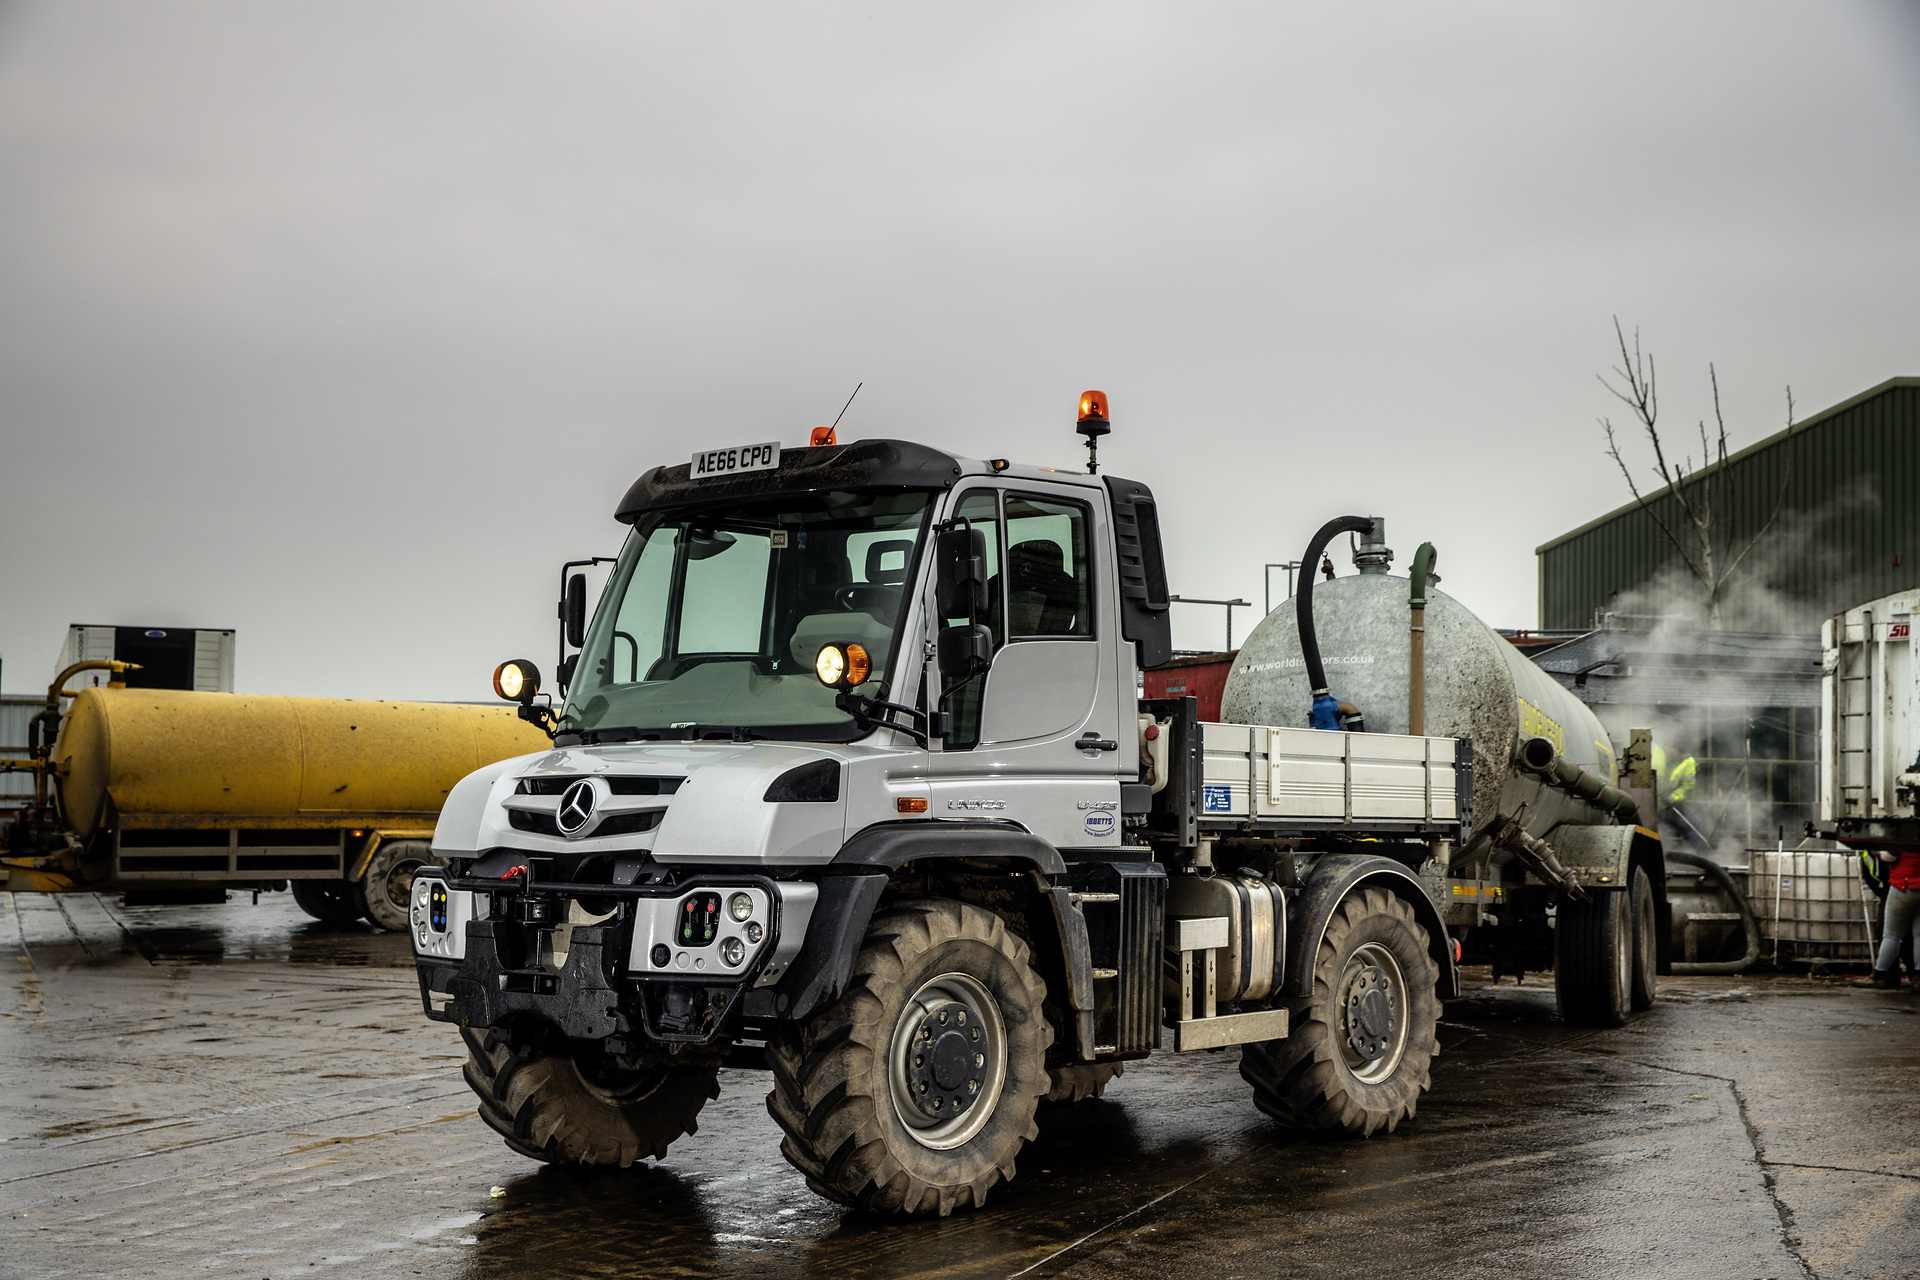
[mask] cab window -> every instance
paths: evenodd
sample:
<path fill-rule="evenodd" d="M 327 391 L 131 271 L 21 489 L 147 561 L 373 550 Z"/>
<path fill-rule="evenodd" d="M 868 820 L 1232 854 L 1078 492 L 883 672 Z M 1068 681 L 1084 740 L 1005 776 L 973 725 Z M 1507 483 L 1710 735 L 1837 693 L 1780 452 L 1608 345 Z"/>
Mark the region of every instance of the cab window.
<path fill-rule="evenodd" d="M 1088 546 L 1088 509 L 1079 503 L 1010 492 L 1005 498 L 1005 596 L 1008 633 L 1013 639 L 1073 637 L 1093 637 Z"/>

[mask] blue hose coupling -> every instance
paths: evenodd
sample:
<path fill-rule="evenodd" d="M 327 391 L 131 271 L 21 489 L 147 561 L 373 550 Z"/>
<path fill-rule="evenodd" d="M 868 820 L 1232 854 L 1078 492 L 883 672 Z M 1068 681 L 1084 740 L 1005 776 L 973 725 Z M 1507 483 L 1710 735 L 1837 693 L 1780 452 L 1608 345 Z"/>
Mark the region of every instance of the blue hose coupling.
<path fill-rule="evenodd" d="M 1339 720 L 1337 700 L 1329 694 L 1321 693 L 1314 696 L 1310 710 L 1308 727 L 1313 729 L 1339 731 L 1342 727 Z"/>

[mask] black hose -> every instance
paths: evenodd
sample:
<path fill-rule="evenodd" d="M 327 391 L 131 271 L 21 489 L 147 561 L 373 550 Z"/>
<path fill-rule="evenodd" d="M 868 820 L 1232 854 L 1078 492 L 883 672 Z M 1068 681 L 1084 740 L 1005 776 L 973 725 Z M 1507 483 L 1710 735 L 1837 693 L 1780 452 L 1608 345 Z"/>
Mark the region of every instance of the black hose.
<path fill-rule="evenodd" d="M 1760 958 L 1762 946 L 1761 932 L 1746 897 L 1723 866 L 1709 857 L 1684 851 L 1671 851 L 1664 854 L 1667 861 L 1694 867 L 1707 872 L 1716 879 L 1738 908 L 1747 937 L 1747 951 L 1740 960 L 1719 962 L 1672 963 L 1671 970 L 1674 975 L 1718 975 L 1744 973 Z"/>
<path fill-rule="evenodd" d="M 1370 517 L 1344 516 L 1328 522 L 1311 539 L 1302 560 L 1303 569 L 1296 598 L 1297 626 L 1312 697 L 1326 694 L 1328 689 L 1314 626 L 1311 602 L 1314 572 L 1328 543 L 1341 532 L 1367 532 L 1372 530 L 1375 521 Z"/>

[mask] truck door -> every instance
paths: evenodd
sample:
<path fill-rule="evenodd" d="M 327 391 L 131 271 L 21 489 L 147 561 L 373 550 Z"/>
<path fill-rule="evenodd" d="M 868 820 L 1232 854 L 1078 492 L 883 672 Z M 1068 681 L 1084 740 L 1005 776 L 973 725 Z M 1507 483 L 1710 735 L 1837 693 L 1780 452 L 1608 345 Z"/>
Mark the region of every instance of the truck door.
<path fill-rule="evenodd" d="M 953 726 L 931 764 L 931 807 L 935 817 L 983 816 L 1012 819 L 1058 847 L 1111 847 L 1119 844 L 1119 780 L 1123 760 L 1132 778 L 1137 770 L 1130 739 L 1120 736 L 1114 607 L 1107 590 L 1110 541 L 1101 504 L 1074 487 L 1024 483 L 973 488 L 960 494 L 954 512 L 985 532 L 988 554 L 988 616 L 982 619 L 993 633 L 995 650 L 990 670 L 946 691 L 941 703 Z"/>

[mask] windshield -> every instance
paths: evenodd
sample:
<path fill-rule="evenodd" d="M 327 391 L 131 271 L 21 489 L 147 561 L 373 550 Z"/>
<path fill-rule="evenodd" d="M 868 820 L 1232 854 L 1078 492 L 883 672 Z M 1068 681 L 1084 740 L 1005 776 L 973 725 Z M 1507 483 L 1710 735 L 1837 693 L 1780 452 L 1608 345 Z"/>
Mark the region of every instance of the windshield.
<path fill-rule="evenodd" d="M 721 507 L 645 513 L 637 521 L 592 620 L 562 715 L 561 732 L 588 733 L 636 730 L 639 736 L 683 737 L 751 730 L 755 735 L 819 739 L 852 737 L 854 722 L 814 673 L 814 658 L 825 644 L 860 643 L 871 656 L 872 675 L 856 692 L 883 697 L 932 496 L 928 492 L 881 493 L 831 492 Z"/>

